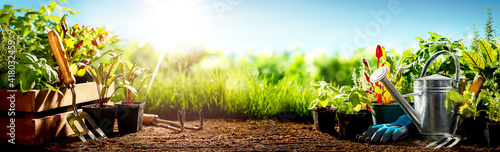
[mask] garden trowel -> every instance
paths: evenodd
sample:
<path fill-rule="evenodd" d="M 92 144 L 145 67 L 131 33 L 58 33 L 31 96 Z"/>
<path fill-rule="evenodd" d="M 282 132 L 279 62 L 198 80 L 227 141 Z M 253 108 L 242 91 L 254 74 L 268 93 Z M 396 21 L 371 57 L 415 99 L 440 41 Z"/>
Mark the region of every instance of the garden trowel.
<path fill-rule="evenodd" d="M 80 132 L 75 124 L 76 120 L 80 126 L 87 134 L 91 139 L 95 139 L 95 135 L 91 132 L 89 130 L 84 123 L 84 119 L 88 119 L 87 120 L 100 136 L 107 138 L 100 128 L 96 125 L 92 118 L 86 113 L 82 111 L 80 114 L 77 110 L 76 101 L 76 96 L 74 88 L 75 86 L 75 79 L 70 70 L 68 61 L 67 60 L 60 37 L 56 31 L 51 31 L 48 33 L 48 37 L 51 48 L 59 66 L 60 72 L 62 76 L 64 84 L 71 90 L 72 94 L 72 99 L 73 113 L 67 114 L 67 122 L 77 136 L 84 142 L 86 141 L 85 137 Z"/>

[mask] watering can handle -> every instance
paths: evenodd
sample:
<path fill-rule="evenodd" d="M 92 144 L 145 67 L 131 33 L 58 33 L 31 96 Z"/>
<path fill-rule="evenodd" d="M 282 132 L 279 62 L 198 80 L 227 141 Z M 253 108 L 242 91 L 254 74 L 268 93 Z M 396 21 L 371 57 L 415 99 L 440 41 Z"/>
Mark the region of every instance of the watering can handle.
<path fill-rule="evenodd" d="M 443 51 L 445 50 L 437 52 L 435 54 L 430 57 L 424 66 L 421 74 L 420 77 L 424 77 L 426 74 L 428 68 L 434 59 L 435 59 L 440 55 L 445 54 L 443 53 L 448 53 L 453 57 L 455 64 L 455 79 L 453 82 L 453 87 L 458 88 L 458 83 L 460 80 L 460 63 L 457 56 L 454 54 L 448 51 Z"/>

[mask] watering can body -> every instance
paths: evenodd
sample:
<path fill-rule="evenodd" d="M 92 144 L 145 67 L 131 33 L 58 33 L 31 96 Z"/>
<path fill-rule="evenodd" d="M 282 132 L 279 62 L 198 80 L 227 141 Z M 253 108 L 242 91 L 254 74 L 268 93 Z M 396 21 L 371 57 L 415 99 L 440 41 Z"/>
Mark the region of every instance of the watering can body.
<path fill-rule="evenodd" d="M 397 90 L 386 77 L 388 69 L 388 67 L 383 67 L 376 70 L 370 78 L 371 82 L 381 81 L 390 93 L 412 120 L 412 121 L 418 129 L 420 133 L 420 137 L 427 140 L 435 140 L 451 134 L 452 128 L 452 109 L 454 108 L 452 104 L 446 102 L 447 93 L 453 89 L 458 88 L 459 78 L 460 73 L 459 68 L 460 64 L 457 57 L 453 54 L 447 51 L 440 51 L 430 57 L 425 65 L 419 79 L 414 79 L 414 92 L 410 94 L 402 95 Z M 456 76 L 457 77 L 453 78 L 436 74 L 429 76 L 425 76 L 426 72 L 432 61 L 440 55 L 445 53 L 450 53 L 455 60 Z M 410 96 L 414 96 L 414 110 L 404 98 Z"/>

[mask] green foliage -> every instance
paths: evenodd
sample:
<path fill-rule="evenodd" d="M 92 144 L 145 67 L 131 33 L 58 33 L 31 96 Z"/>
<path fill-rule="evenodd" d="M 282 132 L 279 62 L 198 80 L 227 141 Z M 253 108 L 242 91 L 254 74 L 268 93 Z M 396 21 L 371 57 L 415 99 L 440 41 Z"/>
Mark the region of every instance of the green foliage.
<path fill-rule="evenodd" d="M 34 55 L 23 50 L 28 45 L 24 42 L 24 38 L 21 37 L 11 29 L 4 24 L 2 22 L 0 25 L 1 35 L 0 39 L 2 43 L 0 46 L 1 54 L 2 54 L 0 60 L 2 63 L 0 66 L 0 88 L 15 88 L 20 89 L 22 93 L 25 93 L 32 89 L 37 89 L 48 88 L 52 90 L 62 94 L 59 90 L 55 89 L 52 85 L 57 84 L 59 81 L 57 72 L 49 65 L 52 63 L 45 58 L 41 58 Z M 13 79 L 8 77 L 8 63 L 15 63 L 15 76 Z M 9 56 L 14 56 L 14 59 L 8 59 Z"/>
<path fill-rule="evenodd" d="M 487 91 L 483 91 L 479 94 L 477 98 L 475 98 L 476 95 L 467 91 L 464 91 L 462 95 L 455 91 L 456 90 L 451 90 L 447 95 L 447 100 L 449 100 L 459 104 L 460 105 L 459 112 L 460 114 L 465 116 L 469 118 L 471 117 L 475 118 L 479 116 L 479 112 L 481 111 L 478 107 L 480 106 L 481 100 L 485 99 L 487 96 Z"/>
<path fill-rule="evenodd" d="M 66 22 L 66 14 L 61 19 L 60 24 L 56 28 L 57 32 L 61 34 L 61 38 L 66 51 L 66 55 L 69 63 L 72 74 L 78 77 L 82 77 L 85 73 L 85 69 L 83 65 L 78 65 L 81 63 L 88 65 L 104 56 L 109 53 L 121 52 L 121 50 L 114 48 L 112 44 L 114 44 L 118 42 L 117 36 L 113 36 L 103 27 L 99 27 L 95 28 L 91 27 L 85 27 L 83 24 L 81 27 L 77 24 L 69 27 Z"/>
<path fill-rule="evenodd" d="M 119 65 L 121 72 L 122 77 L 117 79 L 120 86 L 121 85 L 125 85 L 134 86 L 135 79 L 141 76 L 141 75 L 149 70 L 149 68 L 140 68 L 136 63 L 140 60 L 136 60 L 133 64 L 126 60 L 121 60 Z M 136 93 L 133 93 L 133 90 L 127 89 L 123 89 L 124 94 L 126 100 L 128 104 L 132 104 L 132 102 L 134 102 L 137 95 Z M 137 92 L 139 92 L 143 85 L 146 79 L 152 76 L 152 74 L 148 74 L 143 77 L 139 82 L 140 84 L 137 88 Z"/>
<path fill-rule="evenodd" d="M 356 87 L 344 86 L 339 88 L 334 85 L 327 83 L 323 81 L 319 82 L 313 80 L 310 84 L 316 89 L 317 89 L 318 95 L 316 99 L 312 101 L 312 106 L 308 109 L 311 109 L 317 106 L 320 107 L 332 106 L 337 107 L 337 111 L 344 111 L 349 114 L 357 112 L 363 108 L 362 104 L 363 105 L 372 105 L 370 101 L 367 93 L 362 88 Z"/>
<path fill-rule="evenodd" d="M 338 102 L 340 98 L 339 93 L 340 95 L 341 88 L 336 87 L 333 85 L 324 81 L 318 82 L 314 80 L 310 82 L 310 85 L 316 89 L 317 89 L 318 95 L 316 99 L 312 101 L 312 106 L 308 109 L 312 109 L 315 107 L 321 107 L 332 106 L 332 105 L 337 107 L 339 106 Z M 339 101 L 342 102 L 344 101 Z"/>
<path fill-rule="evenodd" d="M 99 52 L 106 46 L 118 40 L 113 36 L 107 36 L 107 32 L 103 28 L 81 29 L 76 25 L 71 28 L 67 25 L 66 21 L 67 15 L 60 17 L 51 15 L 56 11 L 59 11 L 73 15 L 78 14 L 71 8 L 59 6 L 59 0 L 46 5 L 41 5 L 40 9 L 36 11 L 32 8 L 28 9 L 25 8 L 13 9 L 14 5 L 4 5 L 4 7 L 0 12 L 0 25 L 2 34 L 1 41 L 6 42 L 9 40 L 15 41 L 16 51 L 16 77 L 21 81 L 15 81 L 13 84 L 24 93 L 32 89 L 40 89 L 47 88 L 56 91 L 52 86 L 58 86 L 59 78 L 57 74 L 58 66 L 50 49 L 47 35 L 48 31 L 55 30 L 62 34 L 62 40 L 68 53 L 66 54 L 69 62 L 71 71 L 74 75 L 81 76 L 86 72 L 82 65 L 78 66 L 77 63 L 81 63 L 89 64 L 98 59 L 103 55 L 110 52 L 118 52 L 114 49 L 107 50 L 105 53 Z M 6 62 L 1 62 L 0 69 L 0 88 L 6 88 L 9 83 L 6 72 L 7 70 Z M 2 57 L 0 61 L 5 61 L 6 50 L 6 43 L 2 43 Z M 68 3 L 63 0 L 62 2 Z"/>
<path fill-rule="evenodd" d="M 482 91 L 483 92 L 487 92 L 485 96 L 485 100 L 483 100 L 483 101 L 487 107 L 486 111 L 488 119 L 493 122 L 500 122 L 500 93 L 498 92 L 491 92 L 487 89 Z"/>
<path fill-rule="evenodd" d="M 494 40 L 494 32 L 495 32 L 492 26 L 493 26 L 492 23 L 493 22 L 492 19 L 492 14 L 490 8 L 488 8 L 488 13 L 487 11 L 488 17 L 485 28 L 485 40 L 489 42 Z"/>
<path fill-rule="evenodd" d="M 124 76 L 121 74 L 114 74 L 117 68 L 120 61 L 119 57 L 118 55 L 110 54 L 112 57 L 109 61 L 105 62 L 104 61 L 100 62 L 97 66 L 91 65 L 85 65 L 87 70 L 91 75 L 94 79 L 98 92 L 99 100 L 98 102 L 101 108 L 104 104 L 108 102 L 110 97 L 107 96 L 108 94 L 109 87 L 112 85 L 115 80 L 119 79 Z M 112 98 L 116 92 L 120 89 L 126 89 L 130 92 L 128 93 L 132 93 L 136 96 L 137 92 L 134 87 L 131 86 L 127 84 L 119 84 L 115 86 L 115 90 L 114 91 L 111 95 Z"/>

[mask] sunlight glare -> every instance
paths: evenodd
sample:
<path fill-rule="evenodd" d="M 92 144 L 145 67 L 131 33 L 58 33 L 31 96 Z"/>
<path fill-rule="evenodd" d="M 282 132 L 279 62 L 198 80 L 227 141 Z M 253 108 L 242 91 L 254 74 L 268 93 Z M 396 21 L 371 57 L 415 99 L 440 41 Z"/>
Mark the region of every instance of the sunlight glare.
<path fill-rule="evenodd" d="M 200 0 L 145 0 L 151 8 L 149 17 L 145 19 L 142 23 L 143 30 L 147 31 L 148 35 L 148 39 L 153 45 L 156 50 L 164 51 L 169 50 L 174 50 L 178 43 L 200 43 L 205 36 L 204 28 L 206 19 L 201 13 L 202 9 L 201 7 L 197 6 Z"/>

